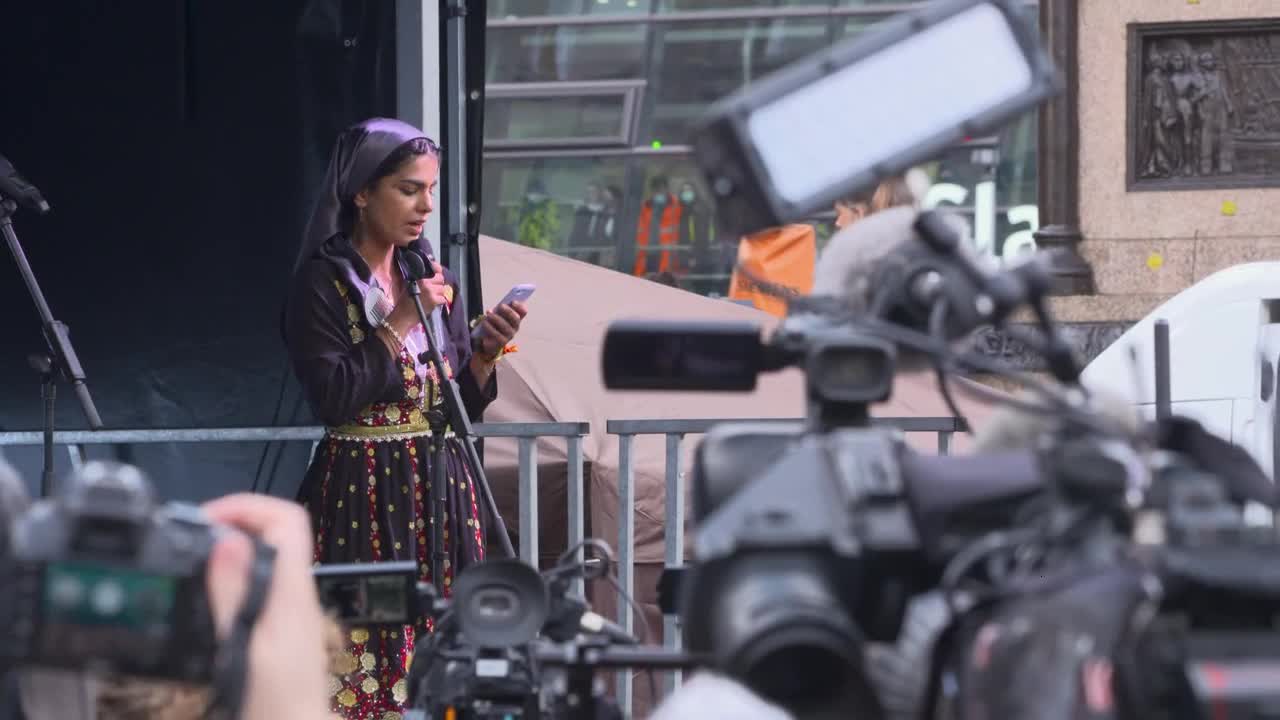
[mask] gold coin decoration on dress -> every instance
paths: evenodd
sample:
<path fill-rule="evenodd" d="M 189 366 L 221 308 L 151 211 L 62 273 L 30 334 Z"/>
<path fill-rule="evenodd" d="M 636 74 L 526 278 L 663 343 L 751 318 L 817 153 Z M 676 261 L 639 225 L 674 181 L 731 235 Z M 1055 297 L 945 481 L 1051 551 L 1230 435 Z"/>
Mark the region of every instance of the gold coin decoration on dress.
<path fill-rule="evenodd" d="M 353 673 L 357 670 L 358 664 L 356 657 L 350 653 L 346 653 L 334 660 L 333 667 L 334 671 L 340 675 L 347 675 Z"/>
<path fill-rule="evenodd" d="M 379 688 L 379 684 L 377 680 L 371 677 L 366 677 L 361 686 L 361 690 L 366 694 L 374 694 Z"/>
<path fill-rule="evenodd" d="M 360 318 L 360 314 L 358 310 L 354 304 L 347 303 L 347 313 L 348 319 L 352 322 L 358 322 Z"/>
<path fill-rule="evenodd" d="M 365 338 L 364 332 L 360 328 L 353 327 L 351 330 L 351 336 L 352 342 L 357 344 L 363 342 Z"/>
<path fill-rule="evenodd" d="M 405 702 L 407 698 L 407 687 L 406 680 L 402 678 L 395 683 L 392 690 L 395 701 L 399 703 Z"/>
<path fill-rule="evenodd" d="M 358 628 L 351 631 L 351 635 L 350 636 L 353 643 L 360 644 L 367 642 L 369 638 L 369 634 L 368 629 Z"/>
<path fill-rule="evenodd" d="M 360 663 L 364 670 L 370 671 L 376 668 L 376 657 L 371 653 L 367 652 L 360 656 Z"/>
<path fill-rule="evenodd" d="M 356 703 L 357 699 L 355 693 L 350 689 L 345 689 L 337 694 L 337 699 L 340 705 L 344 707 L 353 707 Z"/>
<path fill-rule="evenodd" d="M 336 676 L 330 675 L 328 681 L 329 695 L 334 696 L 342 690 L 342 683 Z"/>

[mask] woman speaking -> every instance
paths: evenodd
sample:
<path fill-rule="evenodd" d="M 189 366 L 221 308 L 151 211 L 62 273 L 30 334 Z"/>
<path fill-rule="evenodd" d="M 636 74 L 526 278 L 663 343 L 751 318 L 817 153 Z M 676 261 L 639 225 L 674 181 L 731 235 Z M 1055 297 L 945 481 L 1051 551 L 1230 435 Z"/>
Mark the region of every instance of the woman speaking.
<path fill-rule="evenodd" d="M 397 261 L 397 250 L 415 245 L 429 256 L 430 248 L 421 236 L 437 185 L 440 148 L 419 130 L 398 120 L 376 118 L 349 127 L 337 139 L 291 283 L 285 315 L 285 338 L 292 367 L 315 414 L 327 427 L 297 495 L 312 519 L 316 563 L 341 563 L 407 560 L 414 547 L 421 580 L 431 583 L 432 523 L 443 523 L 445 555 L 441 585 L 448 592 L 456 573 L 485 558 L 479 489 L 475 488 L 461 441 L 450 436 L 435 368 L 419 359 L 430 331 L 444 360 L 445 372 L 456 378 L 467 413 L 477 417 L 496 396 L 495 366 L 527 312 L 521 303 L 499 306 L 484 316 L 485 333 L 474 345 L 467 319 L 451 308 L 459 289 L 456 278 L 432 260 L 435 276 L 417 282 L 431 327 L 422 327 Z M 333 710 L 349 720 L 373 718 L 400 712 L 407 695 L 404 679 L 416 632 L 430 631 L 429 621 L 395 630 L 351 630 L 349 652 L 341 656 L 331 688 Z M 431 502 L 431 441 L 435 433 L 444 433 L 448 505 L 440 518 Z"/>

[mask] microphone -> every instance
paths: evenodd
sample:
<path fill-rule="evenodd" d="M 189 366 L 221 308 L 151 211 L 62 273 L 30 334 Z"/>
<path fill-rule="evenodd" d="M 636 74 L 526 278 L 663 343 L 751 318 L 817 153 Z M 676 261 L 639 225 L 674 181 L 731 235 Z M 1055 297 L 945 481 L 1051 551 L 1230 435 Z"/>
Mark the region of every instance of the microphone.
<path fill-rule="evenodd" d="M 8 159 L 0 154 L 0 196 L 6 197 L 38 214 L 44 214 L 50 211 L 50 206 L 44 199 L 39 189 L 24 179 L 17 171 Z"/>
<path fill-rule="evenodd" d="M 922 332 L 928 332 L 932 308 L 939 299 L 946 299 L 948 308 L 944 329 L 947 339 L 959 339 L 983 324 L 999 320 L 996 310 L 1005 300 L 988 298 L 985 304 L 978 299 L 984 295 L 984 284 L 991 274 L 971 249 L 966 222 L 954 215 L 934 212 L 921 213 L 909 206 L 899 206 L 872 214 L 833 236 L 816 263 L 812 296 L 837 296 L 847 310 Z M 927 358 L 900 348 L 899 367 L 904 370 L 919 369 L 928 365 Z"/>
<path fill-rule="evenodd" d="M 396 249 L 396 253 L 409 280 L 415 282 L 419 280 L 433 278 L 435 274 L 432 257 L 415 245 Z"/>
<path fill-rule="evenodd" d="M 584 602 L 566 594 L 568 588 L 567 583 L 562 581 L 552 584 L 552 607 L 543 629 L 544 635 L 557 642 L 567 642 L 582 633 L 604 636 L 614 643 L 632 645 L 639 644 L 638 639 L 624 630 L 621 626 L 592 611 Z"/>
<path fill-rule="evenodd" d="M 619 644 L 639 644 L 638 639 L 624 630 L 621 626 L 592 611 L 588 610 L 582 614 L 579 620 L 579 627 L 586 632 L 602 635 Z"/>

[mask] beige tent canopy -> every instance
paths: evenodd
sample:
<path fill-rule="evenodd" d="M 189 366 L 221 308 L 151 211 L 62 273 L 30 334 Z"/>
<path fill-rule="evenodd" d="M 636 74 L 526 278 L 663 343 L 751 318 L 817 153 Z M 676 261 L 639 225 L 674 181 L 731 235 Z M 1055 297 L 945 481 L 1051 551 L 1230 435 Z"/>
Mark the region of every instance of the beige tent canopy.
<path fill-rule="evenodd" d="M 484 296 L 492 303 L 516 283 L 534 282 L 538 289 L 529 303 L 530 312 L 516 341 L 519 351 L 503 359 L 499 372 L 500 397 L 483 418 L 489 422 L 588 421 L 592 428 L 582 444 L 589 504 L 588 533 L 616 546 L 618 538 L 618 439 L 606 434 L 607 419 L 673 418 L 738 418 L 801 417 L 804 411 L 803 378 L 797 369 L 762 377 L 756 390 L 748 394 L 624 392 L 606 390 L 601 377 L 601 346 L 608 323 L 623 318 L 746 321 L 773 324 L 771 315 L 723 300 L 709 298 L 535 249 L 481 236 Z M 636 562 L 661 564 L 663 556 L 665 445 L 662 436 L 637 437 L 632 450 L 636 488 Z M 547 438 L 537 442 L 541 548 L 544 560 L 564 550 L 566 534 L 566 454 L 564 440 Z M 929 376 L 899 377 L 891 402 L 875 410 L 879 416 L 934 417 L 950 415 Z M 505 519 L 516 529 L 516 440 L 486 441 L 486 466 Z M 936 438 L 924 434 L 910 436 L 912 443 L 924 449 L 936 448 Z M 987 416 L 987 408 L 966 404 L 963 409 L 974 422 Z M 689 438 L 683 447 L 685 469 L 697 438 Z"/>

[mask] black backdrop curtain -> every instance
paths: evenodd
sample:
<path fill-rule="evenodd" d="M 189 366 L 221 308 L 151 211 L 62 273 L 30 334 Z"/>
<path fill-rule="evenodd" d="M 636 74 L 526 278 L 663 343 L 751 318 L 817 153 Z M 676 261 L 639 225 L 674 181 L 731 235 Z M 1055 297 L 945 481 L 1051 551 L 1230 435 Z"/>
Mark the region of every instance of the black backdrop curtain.
<path fill-rule="evenodd" d="M 239 426 L 314 422 L 285 366 L 278 320 L 287 278 L 331 143 L 340 129 L 366 116 L 395 113 L 394 2 L 378 0 L 223 0 L 219 2 L 120 3 L 109 0 L 69 0 L 40 4 L 0 0 L 0 64 L 6 79 L 0 91 L 0 151 L 42 189 L 54 212 L 41 218 L 19 211 L 14 223 L 56 317 L 68 323 L 95 400 L 107 428 Z M 89 457 L 119 457 L 139 463 L 151 476 L 161 497 L 196 501 L 252 486 L 264 450 L 262 442 L 228 444 L 160 444 L 90 448 Z M 0 429 L 39 429 L 41 405 L 38 377 L 26 367 L 26 355 L 43 347 L 37 315 L 7 251 L 0 255 Z M 258 477 L 274 476 L 273 494 L 293 494 L 310 450 L 304 442 L 271 451 Z M 41 472 L 39 447 L 2 449 L 34 490 Z M 56 422 L 61 429 L 83 429 L 85 422 L 68 388 L 60 391 Z M 58 475 L 68 472 L 67 453 L 57 453 Z"/>

